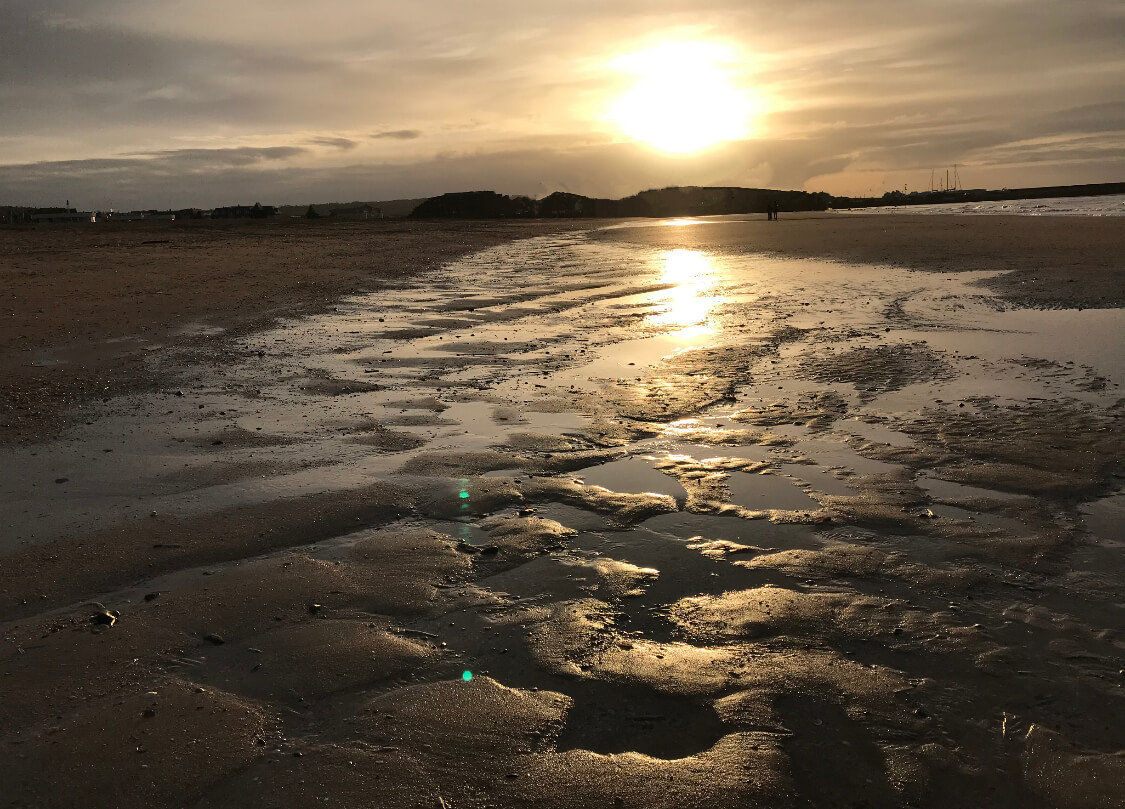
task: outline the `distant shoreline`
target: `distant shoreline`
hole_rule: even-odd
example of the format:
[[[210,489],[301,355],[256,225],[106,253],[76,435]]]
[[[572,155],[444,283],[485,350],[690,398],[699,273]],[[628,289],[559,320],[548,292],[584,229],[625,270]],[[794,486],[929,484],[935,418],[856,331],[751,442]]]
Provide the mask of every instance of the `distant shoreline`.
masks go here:
[[[879,197],[851,197],[796,190],[734,187],[677,186],[646,190],[620,199],[598,198],[558,191],[538,199],[520,195],[507,195],[488,190],[451,192],[428,198],[362,202],[232,206],[208,210],[197,208],[121,212],[81,211],[77,209],[0,205],[0,227],[34,224],[83,224],[117,222],[151,224],[163,221],[189,221],[218,219],[235,222],[250,220],[266,221],[315,220],[325,217],[341,223],[403,218],[426,219],[530,219],[701,216],[764,213],[776,206],[782,212],[815,211],[1016,200],[1125,195],[1125,182],[1007,189],[934,190],[922,192],[888,192]]]

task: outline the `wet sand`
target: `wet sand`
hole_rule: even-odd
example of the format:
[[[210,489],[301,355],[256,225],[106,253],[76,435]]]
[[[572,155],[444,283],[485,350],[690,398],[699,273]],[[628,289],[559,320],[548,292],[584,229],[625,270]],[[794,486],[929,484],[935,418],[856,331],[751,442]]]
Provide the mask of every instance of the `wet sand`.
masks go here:
[[[0,645],[0,806],[419,806],[633,806],[1112,807],[1125,799],[1122,515],[1122,227],[1107,220],[836,216],[587,230],[593,223],[315,227],[241,230],[171,229],[95,248],[91,229],[0,233],[19,329],[5,335],[7,433],[1,466]],[[170,301],[143,296],[153,266]],[[118,293],[89,305],[81,292],[109,288]],[[91,395],[86,379],[114,380],[104,395]],[[47,372],[79,380],[40,390]]]
[[[161,384],[146,367],[145,356],[166,346],[195,346],[202,355],[221,355],[224,335],[261,329],[279,317],[324,312],[342,295],[372,290],[438,267],[463,255],[511,240],[575,227],[561,222],[418,222],[397,219],[357,224],[279,220],[259,223],[209,221],[88,227],[48,226],[0,229],[0,281],[6,291],[0,338],[0,439],[41,437],[56,428],[68,407]]]

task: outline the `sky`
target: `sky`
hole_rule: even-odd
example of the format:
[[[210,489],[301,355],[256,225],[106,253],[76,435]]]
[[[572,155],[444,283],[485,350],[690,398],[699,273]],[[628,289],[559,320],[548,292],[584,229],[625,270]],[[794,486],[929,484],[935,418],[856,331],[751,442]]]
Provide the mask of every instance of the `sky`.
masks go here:
[[[955,164],[963,188],[1125,181],[1125,3],[1120,0],[566,0],[398,0],[0,0],[0,204],[70,205],[89,210],[397,199],[481,189],[539,197],[556,190],[613,198],[668,185],[736,185],[863,195],[940,186]]]

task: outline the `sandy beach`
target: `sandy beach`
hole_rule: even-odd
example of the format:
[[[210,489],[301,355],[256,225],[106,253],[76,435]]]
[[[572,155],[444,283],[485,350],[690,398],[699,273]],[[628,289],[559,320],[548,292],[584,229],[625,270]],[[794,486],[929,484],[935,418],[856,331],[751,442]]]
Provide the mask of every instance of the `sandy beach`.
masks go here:
[[[687,221],[387,222],[0,229],[0,275],[6,291],[0,339],[0,637],[0,807],[718,807],[1118,807],[1125,798],[1125,645],[1123,617],[1125,226],[1116,218],[831,214]]]

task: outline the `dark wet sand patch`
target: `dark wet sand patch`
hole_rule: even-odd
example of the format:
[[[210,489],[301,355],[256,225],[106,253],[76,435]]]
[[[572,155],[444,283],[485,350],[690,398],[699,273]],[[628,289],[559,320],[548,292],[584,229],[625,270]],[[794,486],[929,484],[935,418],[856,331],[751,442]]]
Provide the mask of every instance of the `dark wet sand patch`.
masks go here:
[[[367,525],[393,520],[414,501],[411,491],[383,482],[360,489],[294,498],[258,505],[234,507],[195,517],[158,516],[127,523],[91,534],[20,551],[4,557],[5,577],[0,605],[0,618],[8,619],[63,605],[88,593],[108,590],[136,580],[195,565],[223,563],[280,548],[291,547]]]
[[[387,453],[393,453],[404,452],[419,448],[427,443],[427,439],[422,436],[405,431],[389,429],[380,425],[367,430],[364,434],[350,437],[351,443],[369,447],[378,452]]]
[[[250,448],[284,446],[295,443],[296,439],[290,437],[257,431],[252,431],[237,427],[231,427],[207,435],[191,438],[189,442],[199,447],[218,448]]]
[[[316,396],[338,396],[351,395],[382,390],[383,386],[368,381],[325,378],[303,384],[299,388],[306,394]]]
[[[956,372],[950,364],[924,343],[884,346],[872,348],[862,347],[807,360],[799,366],[799,371],[804,378],[827,383],[845,383],[853,385],[867,393],[899,390],[911,384],[955,378]]]

